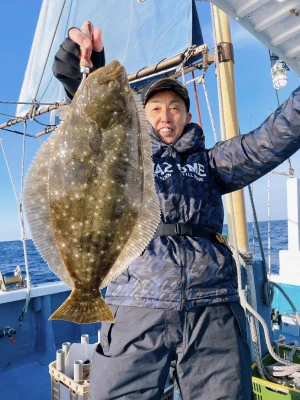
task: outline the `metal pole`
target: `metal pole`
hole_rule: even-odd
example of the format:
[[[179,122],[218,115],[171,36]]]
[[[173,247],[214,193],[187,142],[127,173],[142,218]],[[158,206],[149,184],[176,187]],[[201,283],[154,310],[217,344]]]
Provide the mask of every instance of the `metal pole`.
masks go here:
[[[221,132],[223,140],[231,138],[239,134],[239,129],[237,116],[237,112],[235,88],[233,57],[231,38],[229,17],[222,11],[213,5],[212,10],[214,25],[215,40],[217,45],[216,53],[216,62],[218,65],[218,82],[219,98],[221,117]],[[242,252],[248,251],[248,238],[244,196],[243,190],[239,190],[230,195],[226,195],[226,204],[228,220],[229,237],[232,244],[233,242],[233,222],[235,221],[238,249]],[[232,215],[229,196],[232,196],[233,202],[233,210],[234,215]]]

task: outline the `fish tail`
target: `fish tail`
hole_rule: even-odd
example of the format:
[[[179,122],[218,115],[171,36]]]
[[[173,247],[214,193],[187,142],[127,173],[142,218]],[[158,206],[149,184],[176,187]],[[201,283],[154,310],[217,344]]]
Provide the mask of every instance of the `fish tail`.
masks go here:
[[[50,316],[49,320],[65,320],[73,322],[80,324],[92,323],[97,322],[115,322],[114,317],[109,307],[99,292],[99,296],[96,297],[82,298],[82,294],[80,297],[80,292],[74,289],[70,295],[62,305]]]

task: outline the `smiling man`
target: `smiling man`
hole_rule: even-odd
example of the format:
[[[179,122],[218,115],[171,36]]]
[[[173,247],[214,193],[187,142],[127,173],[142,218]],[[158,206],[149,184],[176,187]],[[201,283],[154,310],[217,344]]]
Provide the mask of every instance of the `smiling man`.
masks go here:
[[[222,232],[224,214],[222,200],[223,195],[242,188],[269,172],[297,151],[300,147],[300,88],[296,89],[286,101],[258,128],[248,133],[218,143],[211,149],[205,149],[204,137],[201,127],[191,122],[189,93],[183,84],[174,79],[164,78],[148,84],[141,96],[149,123],[149,133],[151,137],[156,190],[161,210],[161,223],[153,239],[140,257],[132,263],[126,271],[109,284],[105,297],[115,317],[115,324],[103,323],[101,329],[101,339],[95,352],[91,368],[89,400],[138,399],[161,399],[168,376],[171,363],[175,365],[175,376],[183,399],[196,400],[251,400],[251,359],[247,341],[245,314],[239,302],[236,266],[230,249],[218,239],[217,232]],[[79,46],[86,38],[78,29],[73,28],[55,57],[53,68],[55,75],[63,84],[72,97],[80,83]],[[90,45],[93,50],[92,57],[94,68],[100,67],[105,63],[101,36],[97,47],[97,30]]]
[[[176,142],[182,134],[185,126],[191,121],[192,116],[189,112],[190,101],[187,89],[179,81],[169,78],[164,78],[160,80],[152,82],[145,88],[142,94],[142,100],[145,105],[146,116],[158,137],[166,143],[168,144],[172,144]]]

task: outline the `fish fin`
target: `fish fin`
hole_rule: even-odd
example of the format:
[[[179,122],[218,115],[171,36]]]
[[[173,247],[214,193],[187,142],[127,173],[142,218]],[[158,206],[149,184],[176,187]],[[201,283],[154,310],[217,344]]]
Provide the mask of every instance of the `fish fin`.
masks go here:
[[[140,256],[151,240],[161,220],[160,215],[161,214],[158,197],[155,188],[152,160],[152,152],[148,124],[143,105],[137,94],[132,92],[136,108],[140,126],[140,134],[143,168],[143,197],[138,219],[125,246],[112,267],[102,282],[100,288],[106,287],[109,283],[126,270],[131,263]]]
[[[36,247],[53,272],[64,282],[69,286],[73,288],[73,283],[70,277],[63,261],[53,232],[49,204],[49,170],[52,156],[58,134],[60,128],[58,127],[48,140],[40,148],[35,156],[34,160],[29,169],[26,179],[23,195],[24,208],[32,239]]]
[[[62,121],[67,119],[70,111],[70,105],[62,105],[57,108],[55,112],[56,116],[58,116]]]
[[[83,299],[80,292],[74,288],[70,295],[62,305],[50,316],[49,320],[65,320],[77,323],[78,324],[83,324],[99,322],[114,322],[114,317],[109,307],[99,291],[99,296],[95,297],[90,296]]]

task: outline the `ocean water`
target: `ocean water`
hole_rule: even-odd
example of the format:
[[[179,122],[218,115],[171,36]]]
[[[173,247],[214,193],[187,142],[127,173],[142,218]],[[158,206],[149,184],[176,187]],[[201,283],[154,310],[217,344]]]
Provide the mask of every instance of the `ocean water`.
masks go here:
[[[21,267],[22,275],[26,275],[24,258],[23,245],[22,241],[8,241],[6,242],[0,242],[0,270],[5,277],[13,276],[14,269],[19,265]],[[30,274],[31,284],[35,285],[59,280],[57,276],[51,271],[36,249],[32,241],[27,239],[26,245],[27,251],[28,265]],[[271,271],[277,274],[279,266],[279,250],[287,249],[288,240],[287,235],[287,220],[279,220],[277,221],[272,221],[270,227],[270,237]],[[252,223],[248,223],[249,245],[255,259],[262,259],[258,239],[257,233]],[[262,241],[265,259],[268,266],[268,223],[264,221],[259,223],[259,228]],[[224,234],[227,234],[227,226],[224,224]]]

